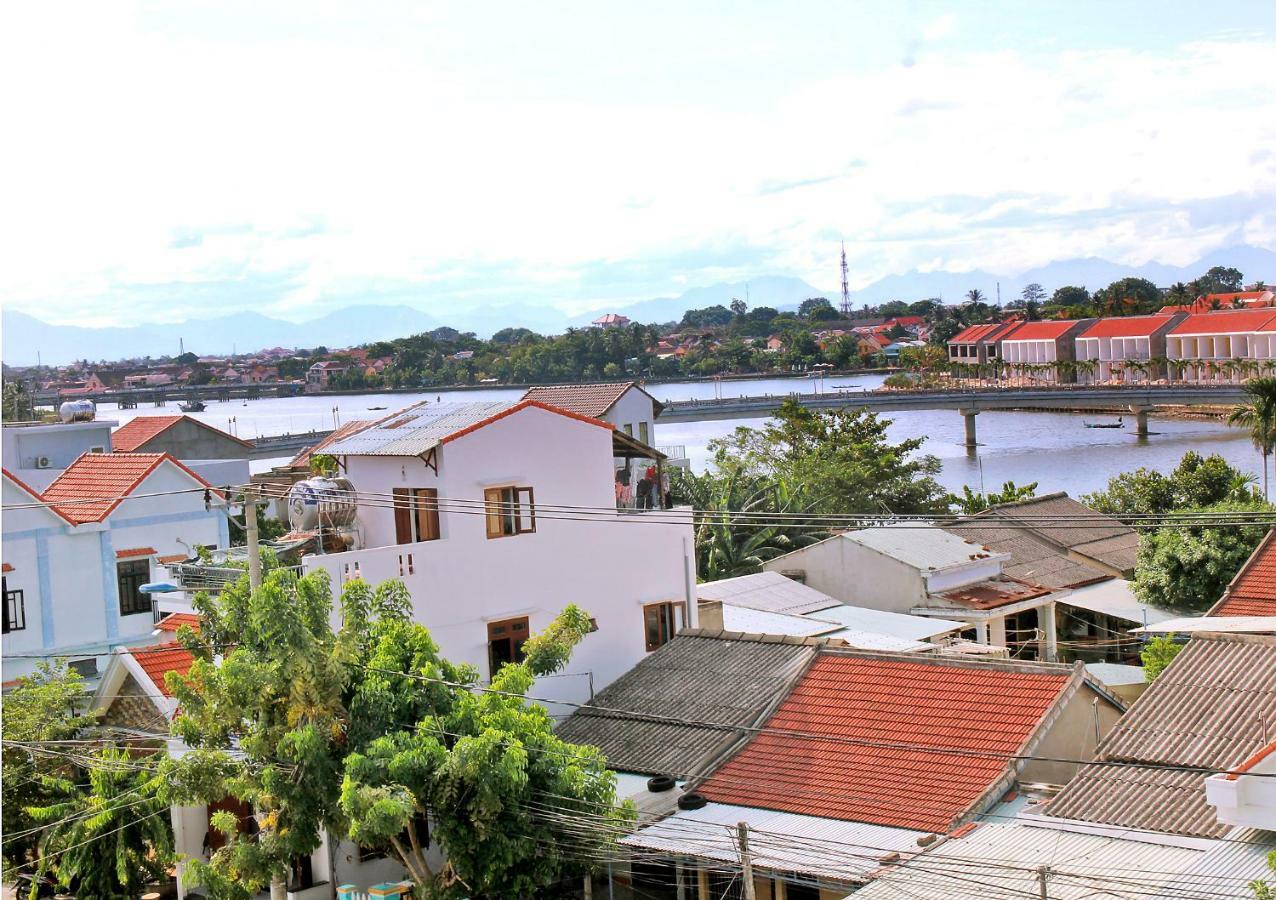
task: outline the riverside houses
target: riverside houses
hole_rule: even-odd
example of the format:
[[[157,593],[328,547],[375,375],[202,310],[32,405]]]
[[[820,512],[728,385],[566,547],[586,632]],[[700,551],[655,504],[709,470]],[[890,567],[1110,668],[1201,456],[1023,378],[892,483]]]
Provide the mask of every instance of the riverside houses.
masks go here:
[[[576,603],[593,617],[598,627],[576,649],[567,670],[536,685],[535,695],[550,700],[584,701],[696,620],[694,551],[689,511],[617,509],[615,487],[617,458],[657,453],[607,422],[534,400],[511,402],[444,404],[423,402],[394,413],[324,448],[337,459],[360,499],[349,551],[303,556],[304,571],[327,570],[337,591],[348,579],[402,579],[412,596],[416,619],[428,627],[447,657],[472,664],[487,678],[506,661],[521,658],[523,641],[547,625],[568,603]]]
[[[221,495],[182,463],[163,453],[85,453],[75,460],[44,491],[36,491],[6,470],[3,479],[3,545],[4,593],[3,676],[6,682],[33,670],[42,656],[63,655],[92,681],[99,671],[99,663],[114,647],[148,641],[154,626],[152,598],[141,590],[164,562],[185,558],[197,546],[227,546],[229,525],[221,509],[205,507],[205,490],[218,501]]]

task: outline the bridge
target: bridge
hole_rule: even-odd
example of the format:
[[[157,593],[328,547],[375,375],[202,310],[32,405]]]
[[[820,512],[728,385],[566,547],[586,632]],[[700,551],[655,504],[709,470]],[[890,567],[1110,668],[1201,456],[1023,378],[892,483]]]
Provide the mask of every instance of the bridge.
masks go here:
[[[291,434],[260,436],[250,441],[254,448],[252,456],[259,458],[279,457],[293,455],[302,450],[312,446],[332,435],[332,430],[316,430],[307,432]]]
[[[164,406],[169,401],[181,402],[194,400],[220,402],[228,402],[235,399],[260,399],[266,397],[281,397],[296,396],[304,393],[304,385],[293,382],[263,382],[250,384],[170,385],[115,389],[99,392],[64,396],[55,390],[34,391],[33,398],[35,405],[57,407],[63,400],[91,400],[98,403],[116,403],[121,408],[134,408],[143,403]]]
[[[784,401],[792,399],[809,409],[863,408],[878,412],[943,409],[957,410],[965,419],[965,446],[977,447],[975,418],[982,411],[1025,409],[1082,411],[1124,409],[1136,417],[1136,435],[1148,435],[1148,413],[1160,406],[1230,406],[1243,402],[1245,395],[1241,385],[1167,385],[1096,386],[1062,385],[1038,387],[911,390],[837,391],[808,394],[799,393],[665,402],[659,423],[766,417],[773,414]]]

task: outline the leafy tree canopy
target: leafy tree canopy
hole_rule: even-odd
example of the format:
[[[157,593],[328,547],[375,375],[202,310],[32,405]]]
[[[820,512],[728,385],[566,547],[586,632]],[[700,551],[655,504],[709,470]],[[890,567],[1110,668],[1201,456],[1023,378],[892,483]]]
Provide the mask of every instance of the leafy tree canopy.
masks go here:
[[[720,304],[700,309],[686,310],[680,323],[684,326],[695,327],[704,327],[719,326],[729,324],[733,318],[732,310]]]
[[[962,513],[967,514],[976,514],[996,505],[1034,497],[1039,482],[1020,486],[1011,481],[1006,481],[1000,490],[986,493],[975,492],[968,486],[963,486],[963,496],[955,499]]]
[[[804,299],[799,306],[798,315],[803,318],[811,318],[817,311],[824,310],[836,312],[832,304],[827,298],[821,297]]]
[[[1056,289],[1051,297],[1051,303],[1060,306],[1080,306],[1089,304],[1091,298],[1090,293],[1085,287],[1069,285]]]
[[[1170,664],[1185,645],[1177,642],[1173,633],[1165,635],[1153,637],[1140,652],[1140,658],[1144,668],[1144,682],[1151,683]]]
[[[1089,507],[1110,515],[1131,516],[1164,513],[1226,502],[1244,502],[1260,500],[1259,494],[1252,488],[1253,476],[1239,471],[1218,454],[1203,457],[1194,451],[1187,451],[1173,471],[1167,475],[1145,468],[1113,476],[1105,489],[1079,498]]]

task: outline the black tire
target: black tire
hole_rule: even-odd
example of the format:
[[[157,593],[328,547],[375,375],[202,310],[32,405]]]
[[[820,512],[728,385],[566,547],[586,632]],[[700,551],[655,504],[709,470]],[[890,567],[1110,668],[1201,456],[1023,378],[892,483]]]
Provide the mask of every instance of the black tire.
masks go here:
[[[658,775],[648,779],[647,784],[647,790],[654,793],[665,792],[673,789],[676,785],[675,779],[671,776],[667,775]]]
[[[700,794],[694,792],[685,794],[678,798],[677,804],[680,809],[687,810],[695,810],[703,808],[708,803],[707,798]]]

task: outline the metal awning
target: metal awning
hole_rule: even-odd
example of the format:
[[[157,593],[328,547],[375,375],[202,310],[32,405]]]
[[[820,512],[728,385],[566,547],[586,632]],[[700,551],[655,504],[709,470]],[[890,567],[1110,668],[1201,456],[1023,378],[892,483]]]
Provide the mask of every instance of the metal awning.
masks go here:
[[[1106,581],[1073,589],[1071,593],[1060,600],[1061,604],[1085,609],[1142,625],[1154,625],[1174,618],[1173,614],[1161,609],[1138,602],[1128,581],[1120,578]]]

